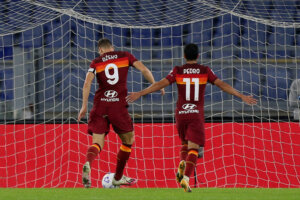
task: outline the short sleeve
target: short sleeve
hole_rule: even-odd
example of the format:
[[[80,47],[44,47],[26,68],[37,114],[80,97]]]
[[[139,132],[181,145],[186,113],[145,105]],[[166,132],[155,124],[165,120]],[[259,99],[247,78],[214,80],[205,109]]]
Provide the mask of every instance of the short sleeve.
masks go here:
[[[214,81],[218,78],[212,70],[208,67],[207,67],[208,81],[209,83],[214,84]]]
[[[93,60],[90,65],[90,69],[89,67],[88,72],[94,73],[96,76],[96,72],[95,63]]]
[[[176,80],[177,67],[174,67],[173,70],[169,71],[171,72],[166,76],[166,78],[170,83],[171,84],[175,82]]]
[[[138,59],[134,57],[131,53],[127,52],[125,52],[125,53],[129,60],[129,65],[132,66],[134,65],[132,64],[136,61],[138,61]]]

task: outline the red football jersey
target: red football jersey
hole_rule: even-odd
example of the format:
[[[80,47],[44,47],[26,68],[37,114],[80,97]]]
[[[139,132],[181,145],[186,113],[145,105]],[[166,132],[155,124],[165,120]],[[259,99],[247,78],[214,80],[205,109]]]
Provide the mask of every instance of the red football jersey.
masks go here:
[[[204,118],[204,99],[205,89],[207,82],[213,84],[217,77],[212,71],[209,67],[198,64],[186,64],[182,66],[176,66],[165,78],[169,80],[170,84],[176,82],[178,90],[178,98],[176,110],[176,118],[186,118],[191,119],[199,117]]]
[[[127,95],[127,78],[129,66],[132,66],[135,61],[138,61],[133,55],[128,52],[118,51],[109,52],[104,54],[93,60],[90,66],[89,72],[95,73],[99,87],[95,94],[94,101],[94,106],[96,106],[99,102],[99,106],[106,105],[114,105],[115,103],[128,105],[125,99]]]

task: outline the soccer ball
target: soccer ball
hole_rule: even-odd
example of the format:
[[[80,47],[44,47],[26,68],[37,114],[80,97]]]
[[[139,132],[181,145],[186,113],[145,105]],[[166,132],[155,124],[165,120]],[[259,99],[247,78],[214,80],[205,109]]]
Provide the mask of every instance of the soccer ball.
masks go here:
[[[108,173],[103,176],[102,183],[102,187],[105,188],[116,188],[112,183],[112,181],[114,177],[114,173],[110,173],[110,172]]]

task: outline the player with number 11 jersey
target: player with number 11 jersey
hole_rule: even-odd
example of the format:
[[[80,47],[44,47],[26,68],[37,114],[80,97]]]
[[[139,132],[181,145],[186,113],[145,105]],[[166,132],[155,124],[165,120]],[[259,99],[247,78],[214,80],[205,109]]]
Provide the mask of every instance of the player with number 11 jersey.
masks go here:
[[[179,67],[178,66],[173,69],[166,78],[171,83],[169,84],[176,82],[178,89],[178,97],[176,113],[176,118],[191,119],[199,118],[200,117],[204,117],[203,109],[204,101],[204,96],[206,84],[209,83],[213,84],[217,77],[212,71],[209,67],[205,66],[195,63],[191,64],[185,64]]]
[[[200,145],[200,146],[204,146],[205,141],[204,138],[204,96],[206,84],[209,83],[213,84],[217,77],[211,70],[209,67],[205,66],[195,63],[188,63],[181,66],[176,66],[169,74],[166,78],[171,84],[176,82],[178,90],[178,97],[175,116],[177,124],[177,128],[180,136],[183,141],[192,141]],[[194,125],[190,125],[189,130],[186,129],[186,125],[194,121]]]
[[[204,122],[204,97],[205,87],[207,83],[214,84],[224,91],[230,94],[238,97],[248,104],[256,104],[256,100],[251,96],[246,96],[240,93],[226,83],[217,78],[210,68],[197,63],[198,56],[199,56],[197,44],[187,44],[184,49],[184,55],[187,63],[181,66],[177,66],[162,80],[141,91],[132,93],[126,97],[127,102],[132,102],[144,95],[158,90],[176,82],[178,89],[178,98],[175,115],[176,125],[180,139],[181,139],[182,147],[180,151],[180,161],[176,178],[177,181],[187,193],[192,191],[189,185],[189,179],[196,166],[198,155],[205,143]]]

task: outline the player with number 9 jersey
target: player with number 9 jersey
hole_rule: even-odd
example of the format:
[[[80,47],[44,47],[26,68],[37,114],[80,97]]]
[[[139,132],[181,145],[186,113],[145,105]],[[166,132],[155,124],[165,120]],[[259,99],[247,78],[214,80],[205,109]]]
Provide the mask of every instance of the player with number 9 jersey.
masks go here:
[[[88,131],[90,134],[95,133],[108,133],[109,129],[109,124],[108,122],[112,123],[114,130],[118,133],[125,133],[133,131],[133,126],[132,121],[128,113],[127,109],[128,105],[125,99],[127,92],[127,76],[129,68],[134,65],[132,64],[138,60],[133,55],[128,52],[120,51],[112,51],[105,53],[93,60],[88,71],[94,73],[97,79],[99,87],[95,94],[94,99],[93,107],[91,111],[88,126]]]
[[[125,99],[127,92],[127,76],[130,65],[134,67],[141,72],[144,77],[151,83],[154,83],[153,75],[143,63],[137,60],[133,55],[128,52],[120,51],[115,51],[113,46],[109,40],[105,38],[98,40],[98,49],[100,56],[92,61],[86,76],[83,88],[83,100],[81,109],[78,115],[78,122],[86,115],[88,99],[92,81],[96,76],[99,87],[95,94],[94,99],[93,107],[90,113],[88,124],[88,133],[93,136],[93,144],[87,149],[86,161],[83,166],[82,181],[83,185],[87,188],[91,186],[91,180],[90,175],[92,163],[103,148],[105,140],[105,135],[110,132],[110,124],[123,142],[117,155],[116,169],[112,183],[115,186],[126,185],[130,185],[136,182],[135,178],[130,178],[123,175],[123,171],[131,153],[131,148],[134,141],[133,123],[128,112],[128,105]],[[162,94],[164,94],[164,90],[161,90]]]
[[[121,105],[127,105],[125,98],[127,94],[127,76],[129,67],[133,66],[133,63],[138,60],[133,55],[128,52],[122,51],[111,51],[113,52],[108,52],[104,54],[93,60],[90,66],[89,72],[93,72],[96,76],[99,87],[95,94],[94,101],[94,107],[98,107],[99,104],[107,106],[116,104]]]

